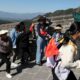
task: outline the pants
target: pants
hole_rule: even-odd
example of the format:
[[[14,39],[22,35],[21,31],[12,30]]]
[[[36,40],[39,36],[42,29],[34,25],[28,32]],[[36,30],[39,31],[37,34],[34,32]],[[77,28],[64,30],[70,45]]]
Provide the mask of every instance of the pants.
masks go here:
[[[28,60],[28,59],[31,55],[29,51],[29,49],[25,48],[20,48],[19,50],[19,54],[21,54],[21,64],[25,64]]]
[[[6,64],[6,72],[9,73],[10,73],[10,70],[11,66],[10,68],[11,64],[10,59],[8,56],[11,54],[9,53],[1,53],[0,51],[0,59],[1,57],[0,68],[5,62]]]
[[[55,73],[55,68],[53,69],[52,67],[52,72],[53,80],[59,80]]]
[[[70,70],[70,72],[66,80],[77,80],[73,72]],[[53,80],[59,80],[55,73],[55,68],[53,69],[52,67],[52,70]]]
[[[69,74],[69,75],[67,79],[68,80],[72,80],[70,79],[74,80],[77,80],[73,72],[71,70]]]
[[[36,64],[40,64],[41,62],[41,60],[44,54],[44,48],[46,44],[46,40],[43,38],[39,36],[38,35],[37,41],[37,45],[36,58]]]
[[[15,47],[13,50],[13,57],[12,62],[16,62],[15,61],[18,55],[17,50]]]

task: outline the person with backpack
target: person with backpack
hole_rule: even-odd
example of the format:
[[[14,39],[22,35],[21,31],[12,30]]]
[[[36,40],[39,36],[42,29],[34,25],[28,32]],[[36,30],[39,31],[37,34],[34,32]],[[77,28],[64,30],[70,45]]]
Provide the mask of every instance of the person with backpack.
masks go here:
[[[74,57],[77,53],[77,46],[75,40],[76,42],[76,38],[77,40],[80,36],[80,22],[74,22],[74,24],[73,22],[68,30],[66,30],[66,31],[63,38],[64,39],[63,42],[62,42],[60,47],[58,48],[57,46],[58,50],[58,60],[57,58],[56,63],[54,67],[53,69],[52,67],[53,80],[72,80],[70,79],[75,80],[77,80],[72,70],[71,69],[71,68],[75,68],[80,66],[80,60],[74,61]]]
[[[55,67],[52,64],[54,64],[55,63],[55,60],[57,56],[58,50],[57,50],[57,47],[60,47],[60,45],[59,44],[63,41],[63,34],[62,34],[62,25],[60,24],[57,25],[54,27],[54,33],[53,33],[52,37],[48,43],[46,48],[46,50],[45,50],[46,52],[45,53],[46,56],[49,56],[47,57],[47,61],[46,64],[48,67],[52,66],[51,67]],[[54,55],[54,59],[53,59],[53,56],[51,56],[52,54]],[[53,48],[56,48],[53,50]],[[59,46],[58,45],[59,45]],[[50,56],[50,57],[49,57]]]
[[[54,39],[55,37],[56,44],[59,45],[59,41],[63,38],[63,35],[61,31],[62,29],[62,25],[60,24],[56,25],[54,28],[54,32],[52,36]]]
[[[10,70],[11,66],[10,56],[12,52],[12,42],[10,37],[8,35],[7,37],[8,30],[0,30],[0,57],[1,59],[0,64],[0,68],[5,62],[6,64],[6,77],[8,78],[12,78],[12,75],[10,74],[11,68]]]
[[[22,31],[26,31],[26,28],[24,22],[20,22],[20,23],[15,26],[15,27],[10,30],[9,35],[12,41],[13,47],[12,62],[11,65],[13,67],[17,67],[18,65],[19,64],[15,63],[15,61],[18,55],[19,55],[17,51],[16,42],[16,40],[19,35]]]
[[[17,37],[16,42],[17,50],[18,52],[21,56],[21,65],[27,64],[29,57],[30,59],[32,55],[31,54],[29,50],[29,36],[31,33],[29,30],[28,32],[22,31],[20,35]]]
[[[44,54],[44,49],[47,44],[47,42],[46,38],[49,36],[47,32],[47,28],[49,25],[49,23],[46,23],[47,21],[46,17],[42,16],[40,16],[39,20],[38,18],[38,23],[36,27],[37,29],[37,38],[36,42],[37,44],[36,57],[36,64],[40,66],[42,65],[42,58]]]

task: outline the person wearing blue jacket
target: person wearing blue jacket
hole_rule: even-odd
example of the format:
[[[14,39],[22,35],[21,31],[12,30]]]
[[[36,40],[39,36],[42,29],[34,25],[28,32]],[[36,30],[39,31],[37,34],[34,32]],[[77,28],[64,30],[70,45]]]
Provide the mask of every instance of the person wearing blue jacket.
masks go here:
[[[20,22],[17,26],[16,24],[16,28],[15,26],[10,32],[9,35],[12,41],[13,45],[13,57],[11,65],[12,67],[16,67],[19,66],[15,63],[14,63],[18,54],[16,44],[16,40],[19,35],[22,31],[25,31],[26,27],[25,29],[25,24],[22,22]]]
[[[10,37],[12,41],[12,46],[13,44],[12,48],[13,46],[13,56],[11,66],[15,67],[19,66],[15,63],[14,64],[16,57],[17,54],[16,49],[16,39],[20,33],[19,32],[18,27],[19,29],[19,25],[15,25],[17,26],[11,30],[9,34]]]

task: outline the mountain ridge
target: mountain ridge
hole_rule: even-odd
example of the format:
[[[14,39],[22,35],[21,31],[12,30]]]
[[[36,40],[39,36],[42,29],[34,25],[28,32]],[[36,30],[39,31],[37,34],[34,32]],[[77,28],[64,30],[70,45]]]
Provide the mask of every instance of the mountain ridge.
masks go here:
[[[1,11],[0,12],[0,19],[5,20],[20,20],[31,19],[39,15],[43,15],[43,13],[12,13]]]

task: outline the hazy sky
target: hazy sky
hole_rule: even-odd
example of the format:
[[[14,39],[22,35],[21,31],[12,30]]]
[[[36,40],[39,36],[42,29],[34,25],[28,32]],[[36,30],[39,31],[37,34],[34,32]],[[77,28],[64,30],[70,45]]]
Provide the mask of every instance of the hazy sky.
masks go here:
[[[45,12],[43,13],[48,12],[52,12],[59,9],[60,9],[75,8],[80,6],[80,0],[0,0],[0,11],[12,12],[17,13],[30,13],[41,12]]]

